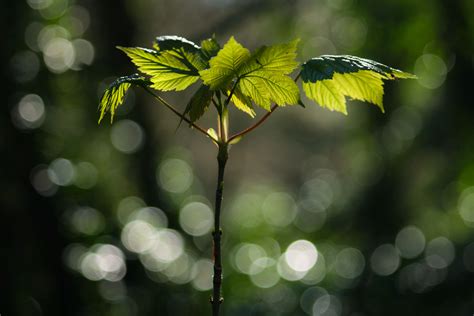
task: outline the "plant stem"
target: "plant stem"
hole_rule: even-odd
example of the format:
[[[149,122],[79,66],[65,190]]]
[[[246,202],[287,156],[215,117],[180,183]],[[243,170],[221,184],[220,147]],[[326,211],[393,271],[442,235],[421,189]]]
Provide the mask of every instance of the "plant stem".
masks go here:
[[[175,114],[181,118],[183,120],[189,124],[194,128],[208,137],[215,141],[218,139],[214,139],[214,137],[208,133],[205,129],[196,124],[192,122],[182,114],[173,106],[161,97],[156,94],[146,87],[143,87],[145,91],[151,95],[165,106]]]
[[[255,129],[259,126],[276,110],[278,106],[275,104],[268,113],[267,113],[258,121],[254,124],[242,131],[238,133],[231,136],[228,140],[228,142],[230,142],[235,139],[239,137],[243,136],[248,133]]]
[[[211,300],[212,308],[212,316],[219,316],[219,309],[223,299],[221,295],[222,273],[221,250],[221,241],[222,231],[220,227],[220,222],[221,208],[223,196],[224,180],[224,173],[226,164],[228,157],[228,145],[225,143],[219,143],[219,149],[217,157],[218,165],[218,170],[217,185],[215,199],[214,229],[213,236],[213,241],[214,247],[213,251],[214,263],[213,288],[213,292]]]

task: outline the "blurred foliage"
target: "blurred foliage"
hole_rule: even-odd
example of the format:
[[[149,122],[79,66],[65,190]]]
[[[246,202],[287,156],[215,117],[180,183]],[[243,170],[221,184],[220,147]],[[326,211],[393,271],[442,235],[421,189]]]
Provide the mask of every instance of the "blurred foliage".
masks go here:
[[[175,129],[179,121],[143,93],[129,93],[124,105],[117,110],[115,124],[97,126],[96,106],[103,90],[115,77],[103,80],[106,76],[131,73],[131,68],[114,45],[150,45],[148,39],[158,35],[177,34],[195,41],[215,34],[221,42],[233,34],[249,47],[300,38],[302,61],[323,54],[350,54],[365,57],[415,73],[420,80],[386,84],[385,114],[351,100],[348,117],[313,106],[281,109],[257,132],[232,149],[226,184],[223,220],[224,236],[224,315],[472,315],[474,308],[472,290],[474,283],[474,129],[470,79],[473,72],[474,5],[471,0],[448,1],[262,0],[141,1],[27,0],[0,3],[5,60],[1,78],[6,97],[0,125],[1,163],[1,248],[0,313],[7,315],[208,315],[209,308],[212,210],[215,170],[214,146],[187,128]],[[252,118],[233,110],[236,131],[248,125]],[[184,109],[191,95],[169,93],[165,96]],[[203,126],[215,124],[204,115]]]

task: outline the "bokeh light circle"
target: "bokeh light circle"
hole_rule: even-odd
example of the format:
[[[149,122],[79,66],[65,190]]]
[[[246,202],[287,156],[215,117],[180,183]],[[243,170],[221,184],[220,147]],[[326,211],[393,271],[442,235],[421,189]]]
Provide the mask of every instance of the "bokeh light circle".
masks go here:
[[[157,174],[157,178],[162,188],[169,192],[176,193],[182,193],[186,191],[191,185],[193,181],[193,172],[191,168],[187,162],[183,160],[175,158],[164,160],[159,167]]]
[[[396,237],[395,244],[396,248],[399,250],[400,254],[403,258],[411,259],[416,257],[422,253],[425,247],[425,237],[422,231],[418,228],[414,226],[408,226],[399,231]]]
[[[290,268],[298,272],[306,272],[312,268],[316,264],[318,257],[318,253],[316,247],[310,242],[306,240],[298,240],[289,245],[284,255],[286,262]]]
[[[121,152],[128,154],[134,153],[142,147],[144,140],[145,135],[143,130],[140,125],[133,121],[129,120],[122,120],[115,123],[112,127],[110,137],[112,143],[115,148]]]
[[[336,257],[335,268],[336,273],[345,278],[349,279],[353,279],[359,276],[363,272],[365,265],[365,259],[362,253],[358,249],[352,248],[345,248],[338,253]]]
[[[425,252],[425,258],[428,265],[433,268],[437,269],[441,269],[445,268],[451,264],[455,257],[455,248],[452,242],[448,238],[444,237],[438,237],[428,242]]]
[[[371,267],[374,272],[379,275],[383,276],[387,276],[393,274],[398,268],[400,264],[400,257],[397,249],[393,245],[389,244],[383,244],[375,249],[371,256],[370,261]]]
[[[283,227],[287,226],[292,223],[296,215],[296,208],[294,199],[288,194],[284,192],[278,192],[272,193],[264,200],[262,207],[263,216],[266,222],[274,226],[279,227]]]
[[[184,231],[190,235],[195,236],[201,236],[206,234],[210,231],[213,226],[214,222],[213,217],[213,213],[210,207],[204,203],[198,202],[191,202],[184,206],[180,211],[179,216],[179,220],[180,224]]]

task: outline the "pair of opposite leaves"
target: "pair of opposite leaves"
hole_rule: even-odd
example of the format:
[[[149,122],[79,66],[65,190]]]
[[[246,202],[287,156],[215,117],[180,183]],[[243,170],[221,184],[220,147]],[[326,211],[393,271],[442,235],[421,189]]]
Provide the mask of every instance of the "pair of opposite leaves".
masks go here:
[[[321,107],[347,114],[345,96],[375,104],[383,111],[383,80],[417,78],[413,75],[371,60],[347,55],[323,55],[309,60],[301,65],[301,69],[294,80],[288,76],[300,65],[295,59],[298,40],[287,43],[261,47],[252,54],[232,37],[222,48],[214,38],[207,39],[201,42],[201,46],[178,36],[162,36],[156,38],[152,49],[136,47],[117,47],[127,54],[142,73],[149,76],[149,78],[136,74],[119,78],[106,89],[100,102],[100,122],[109,110],[112,121],[116,108],[123,102],[125,94],[132,84],[163,91],[179,91],[185,89],[200,79],[202,83],[189,102],[184,113],[193,122],[200,118],[212,102],[219,109],[223,104],[216,104],[215,94],[219,102],[222,97],[229,99],[238,109],[254,117],[253,105],[259,106],[269,111],[272,103],[280,106],[296,104],[302,105],[296,80],[301,79],[303,89],[307,97],[317,102]]]

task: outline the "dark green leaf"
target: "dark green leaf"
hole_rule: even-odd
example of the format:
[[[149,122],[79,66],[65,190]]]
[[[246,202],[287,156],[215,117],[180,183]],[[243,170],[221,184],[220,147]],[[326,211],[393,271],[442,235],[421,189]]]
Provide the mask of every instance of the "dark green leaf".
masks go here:
[[[205,112],[208,108],[211,102],[213,95],[213,91],[210,90],[209,86],[201,85],[201,86],[192,97],[187,106],[184,115],[189,114],[191,122],[194,122],[200,118]]]
[[[218,52],[221,48],[217,41],[216,41],[214,35],[213,37],[202,41],[201,44],[201,52],[203,56],[204,59],[208,61],[209,60],[213,57],[217,55]]]
[[[340,74],[357,72],[361,70],[368,70],[378,73],[384,77],[384,79],[397,79],[395,78],[406,79],[410,78],[412,79],[416,78],[416,76],[388,66],[375,61],[354,56],[346,55],[324,55],[319,57],[314,58],[303,64],[301,77],[304,82],[315,82],[319,80],[330,79],[333,77],[334,73],[340,73]]]
[[[383,80],[417,78],[413,75],[390,67],[374,61],[358,57],[345,55],[341,56],[325,55],[310,60],[302,65],[301,78],[303,82],[303,88],[307,96],[315,101],[321,106],[333,110],[347,114],[345,96],[375,104],[383,111]]]
[[[151,85],[152,83],[144,77],[137,74],[132,74],[134,75],[120,77],[110,84],[108,88],[104,92],[102,96],[99,105],[100,116],[98,122],[99,124],[109,110],[111,114],[111,123],[113,122],[113,118],[115,114],[116,108],[123,103],[125,95],[128,90],[132,84],[141,86],[145,87]]]
[[[200,47],[194,43],[182,37],[170,35],[165,35],[167,36],[162,36],[156,37],[154,43],[153,47],[159,51],[174,50],[178,50],[183,49],[189,52],[196,52],[200,50]]]

